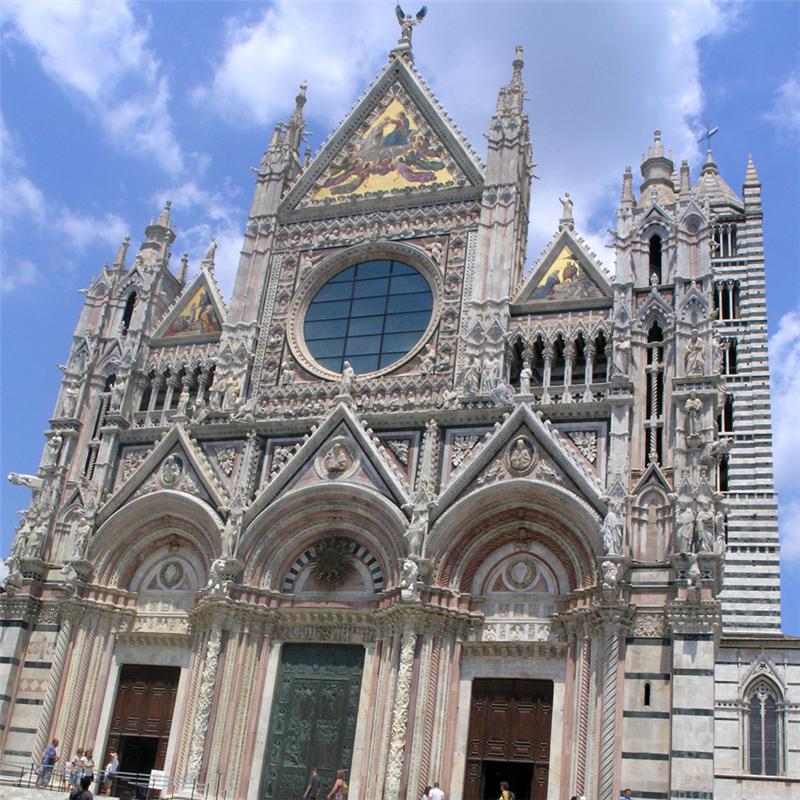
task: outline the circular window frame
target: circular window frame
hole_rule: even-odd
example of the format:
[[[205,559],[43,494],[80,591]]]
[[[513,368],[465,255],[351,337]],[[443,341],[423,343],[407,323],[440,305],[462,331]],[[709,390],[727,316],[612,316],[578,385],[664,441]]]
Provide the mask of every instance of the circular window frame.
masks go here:
[[[438,268],[426,253],[418,247],[406,244],[382,241],[357,246],[332,255],[311,271],[299,287],[289,307],[287,323],[287,340],[293,356],[304,369],[316,376],[327,380],[338,381],[342,373],[329,370],[317,362],[309,350],[304,337],[305,315],[310,304],[321,288],[338,273],[359,263],[375,260],[395,260],[406,264],[419,272],[428,282],[432,295],[431,319],[416,345],[398,360],[387,366],[375,371],[357,374],[357,378],[375,378],[389,374],[408,362],[421,351],[431,338],[441,318],[444,292],[443,280]]]

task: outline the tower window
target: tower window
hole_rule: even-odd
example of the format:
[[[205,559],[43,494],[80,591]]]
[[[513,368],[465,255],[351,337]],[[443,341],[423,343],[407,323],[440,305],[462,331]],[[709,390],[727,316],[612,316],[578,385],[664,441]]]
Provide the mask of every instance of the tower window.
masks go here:
[[[717,320],[734,320],[739,318],[740,312],[739,283],[733,280],[727,280],[725,281],[719,281],[715,283],[714,303],[716,316]]]
[[[122,331],[124,335],[128,330],[129,329],[137,299],[137,292],[132,292],[128,298],[124,310],[122,320]]]
[[[738,370],[737,359],[737,344],[736,339],[732,338],[722,340],[722,371],[724,375],[736,375]]]
[[[663,354],[664,348],[663,333],[658,323],[654,323],[649,331],[647,347],[646,386],[645,429],[646,463],[662,463],[663,455],[663,417],[664,371]]]
[[[661,237],[657,235],[653,235],[649,241],[649,277],[650,283],[661,283],[662,271],[662,241]]]
[[[651,706],[651,685],[648,681],[644,685],[644,697],[643,702],[644,706]]]
[[[713,232],[714,248],[714,256],[718,258],[731,258],[737,255],[738,250],[737,243],[737,226],[733,223],[722,223],[714,226]]]
[[[760,681],[753,690],[747,704],[748,765],[750,774],[765,775],[780,775],[780,721],[778,709],[778,699],[774,690],[765,681]]]
[[[726,395],[724,403],[720,409],[717,418],[717,426],[719,434],[726,434],[733,433],[734,429],[733,424],[733,404],[734,402],[733,395]]]

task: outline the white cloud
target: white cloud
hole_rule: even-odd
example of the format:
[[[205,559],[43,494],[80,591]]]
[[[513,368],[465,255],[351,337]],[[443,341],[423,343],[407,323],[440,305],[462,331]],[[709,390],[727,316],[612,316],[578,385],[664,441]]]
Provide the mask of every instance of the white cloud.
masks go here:
[[[23,260],[16,262],[12,267],[7,263],[3,263],[0,269],[0,294],[7,294],[21,287],[38,285],[41,279],[41,274],[37,266],[32,262],[28,260]]]
[[[800,70],[796,70],[777,90],[773,107],[765,116],[776,128],[780,134],[793,141],[800,141]]]
[[[706,0],[689,4],[548,4],[544,13],[542,4],[492,4],[491,24],[479,24],[487,10],[468,4],[436,4],[414,34],[416,65],[474,146],[480,151],[499,86],[509,80],[515,44],[523,44],[532,65],[525,73],[536,170],[542,180],[534,181],[528,259],[534,259],[556,230],[560,209],[557,198],[565,189],[574,197],[577,226],[608,269],[613,270],[613,253],[603,246],[618,196],[622,171],[652,140],[652,129],[661,128],[665,145],[675,149],[675,158],[698,162],[697,132],[703,107],[699,47],[703,37],[724,34],[738,17],[737,7]],[[260,18],[229,18],[224,38],[224,51],[210,82],[195,89],[194,98],[235,125],[264,125],[286,117],[293,107],[293,87],[306,78],[309,83],[306,117],[320,142],[380,70],[399,33],[392,14],[384,5],[371,3],[332,4],[283,1],[268,9]]]
[[[781,318],[778,330],[770,337],[769,345],[772,385],[772,407],[774,431],[774,444],[773,448],[776,486],[780,494],[780,526],[782,537],[783,555],[784,559],[800,559],[800,428],[796,421],[796,411],[797,399],[800,394],[800,308],[787,313]]]
[[[108,213],[101,217],[78,214],[66,209],[62,209],[60,214],[55,215],[54,222],[57,228],[69,241],[72,246],[79,250],[85,249],[90,243],[99,242],[112,247],[117,247],[128,231],[127,224],[118,216]]]
[[[149,45],[149,26],[137,20],[130,5],[124,0],[73,0],[69,3],[50,0],[6,0],[0,18],[9,25],[14,35],[34,50],[44,71],[68,93],[101,127],[114,145],[152,158],[166,170],[175,173],[183,168],[184,157],[173,133],[168,106],[169,88],[160,63]]]

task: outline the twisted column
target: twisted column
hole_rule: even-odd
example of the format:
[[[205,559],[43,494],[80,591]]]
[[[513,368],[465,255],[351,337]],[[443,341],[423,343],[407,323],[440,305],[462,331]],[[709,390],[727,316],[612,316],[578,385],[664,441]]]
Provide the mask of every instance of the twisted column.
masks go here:
[[[45,749],[60,685],[67,653],[72,633],[73,622],[72,615],[68,613],[62,620],[56,640],[53,658],[50,670],[48,674],[48,682],[39,719],[32,752],[34,758],[38,758]]]
[[[402,635],[399,664],[389,751],[387,774],[385,785],[384,800],[399,800],[401,778],[406,738],[408,715],[416,639],[416,635],[413,631],[405,630]]]
[[[585,792],[586,764],[589,722],[589,703],[591,672],[591,640],[587,637],[583,637],[581,644],[582,653],[580,663],[579,692],[578,721],[578,742],[576,760],[576,787],[577,793],[582,796]]]

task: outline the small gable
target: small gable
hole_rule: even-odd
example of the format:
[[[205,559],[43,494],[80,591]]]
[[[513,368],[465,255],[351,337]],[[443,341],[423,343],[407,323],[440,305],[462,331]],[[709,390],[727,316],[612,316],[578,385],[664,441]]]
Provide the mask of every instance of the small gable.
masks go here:
[[[219,340],[225,315],[223,303],[216,286],[205,270],[201,270],[200,274],[181,295],[158,327],[153,338],[159,340],[158,344],[182,344],[188,342],[202,342]]]
[[[284,208],[301,208],[334,203],[472,186],[480,186],[482,180],[481,167],[456,130],[437,106],[434,98],[408,65],[395,59],[373,87],[356,107],[291,190],[284,203]]]
[[[563,229],[546,250],[531,275],[518,294],[515,304],[533,305],[554,310],[574,305],[583,307],[599,305],[611,305],[611,290],[607,279],[588,251],[569,229]]]

